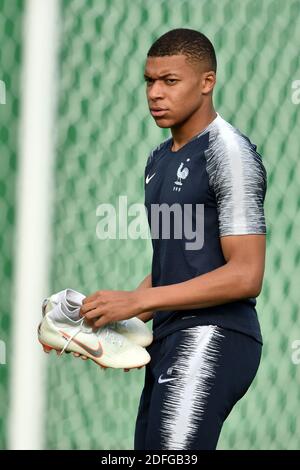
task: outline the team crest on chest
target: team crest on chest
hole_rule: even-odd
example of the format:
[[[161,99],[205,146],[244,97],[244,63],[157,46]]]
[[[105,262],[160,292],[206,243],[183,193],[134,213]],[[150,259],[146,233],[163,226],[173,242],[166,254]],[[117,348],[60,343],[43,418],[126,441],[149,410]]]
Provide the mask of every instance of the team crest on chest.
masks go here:
[[[175,182],[174,183],[173,191],[177,191],[177,192],[181,191],[183,183],[182,180],[186,180],[189,174],[189,169],[183,165],[185,164],[181,162],[177,170],[177,178]],[[190,160],[189,157],[186,161],[187,162],[191,161]]]

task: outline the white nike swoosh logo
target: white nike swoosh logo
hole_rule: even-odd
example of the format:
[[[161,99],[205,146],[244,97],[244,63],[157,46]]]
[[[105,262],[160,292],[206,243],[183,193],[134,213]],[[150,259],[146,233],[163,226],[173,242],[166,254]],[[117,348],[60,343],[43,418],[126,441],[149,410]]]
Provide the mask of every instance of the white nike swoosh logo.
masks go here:
[[[176,378],[163,379],[162,380],[161,375],[158,380],[158,382],[159,384],[171,381],[176,380]]]
[[[146,184],[148,184],[152,178],[153,178],[156,173],[153,174],[153,176],[152,174],[150,178],[148,174],[146,177]]]

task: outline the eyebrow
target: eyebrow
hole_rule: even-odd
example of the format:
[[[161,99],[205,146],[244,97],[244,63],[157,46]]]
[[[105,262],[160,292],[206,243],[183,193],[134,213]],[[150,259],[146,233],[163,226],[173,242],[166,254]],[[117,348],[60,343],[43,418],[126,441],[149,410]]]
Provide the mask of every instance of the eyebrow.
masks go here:
[[[168,76],[173,76],[177,77],[179,76],[175,73],[170,72],[168,73],[167,73],[158,77],[159,79],[162,78],[166,78]],[[145,73],[144,76],[144,78],[148,78],[152,79],[153,78]]]

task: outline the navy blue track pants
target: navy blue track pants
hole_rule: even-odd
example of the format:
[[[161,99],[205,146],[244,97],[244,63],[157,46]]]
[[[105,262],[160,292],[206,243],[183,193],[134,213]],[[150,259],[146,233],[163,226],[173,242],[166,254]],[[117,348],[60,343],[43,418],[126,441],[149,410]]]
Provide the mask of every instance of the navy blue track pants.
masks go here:
[[[205,325],[180,330],[152,343],[147,349],[151,357],[150,363],[146,365],[144,387],[141,395],[136,422],[134,441],[134,450],[215,450],[223,423],[238,400],[246,393],[256,374],[261,358],[262,345],[252,337],[239,332],[212,325]]]

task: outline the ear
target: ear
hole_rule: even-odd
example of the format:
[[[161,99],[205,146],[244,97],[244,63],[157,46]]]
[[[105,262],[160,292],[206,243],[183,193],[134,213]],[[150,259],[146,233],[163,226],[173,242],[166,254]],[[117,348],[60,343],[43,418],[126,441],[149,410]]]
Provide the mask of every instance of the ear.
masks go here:
[[[213,71],[207,71],[209,72],[204,72],[202,76],[202,94],[206,95],[211,93],[216,83],[216,73]]]

